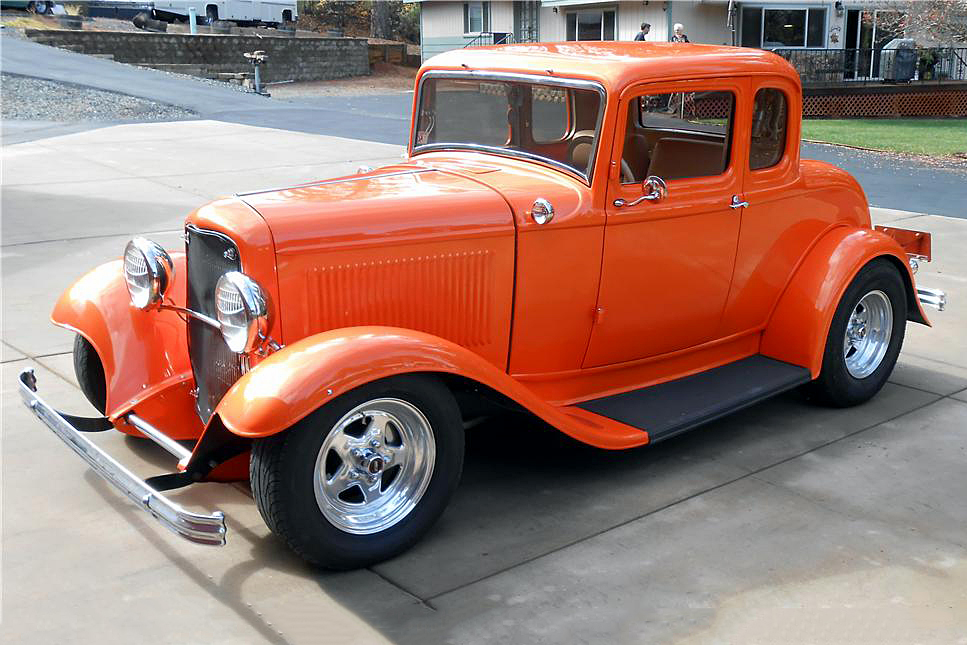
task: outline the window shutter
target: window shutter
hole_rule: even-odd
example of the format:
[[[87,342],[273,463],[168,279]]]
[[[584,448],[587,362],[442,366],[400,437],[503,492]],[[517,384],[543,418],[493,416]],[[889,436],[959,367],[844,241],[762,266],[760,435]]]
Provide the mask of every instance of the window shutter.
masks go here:
[[[491,32],[490,23],[490,8],[491,2],[487,1],[482,3],[483,7],[482,26],[481,31],[487,32]]]
[[[469,33],[469,3],[463,3],[463,33]]]

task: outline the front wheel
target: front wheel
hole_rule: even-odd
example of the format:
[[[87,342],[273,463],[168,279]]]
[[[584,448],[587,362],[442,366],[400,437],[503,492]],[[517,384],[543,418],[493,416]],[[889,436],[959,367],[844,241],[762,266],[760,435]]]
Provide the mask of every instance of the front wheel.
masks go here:
[[[459,481],[463,463],[464,437],[459,410],[447,387],[430,374],[393,377],[362,386],[323,406],[285,432],[253,443],[250,467],[251,486],[259,510],[268,527],[305,561],[331,569],[351,569],[379,562],[405,550],[426,533],[443,511]]]
[[[877,259],[865,266],[846,290],[833,317],[824,351],[823,363],[819,377],[809,387],[811,393],[822,402],[837,407],[848,407],[867,401],[882,388],[894,368],[904,339],[906,314],[906,292],[903,281],[896,268],[887,260]]]

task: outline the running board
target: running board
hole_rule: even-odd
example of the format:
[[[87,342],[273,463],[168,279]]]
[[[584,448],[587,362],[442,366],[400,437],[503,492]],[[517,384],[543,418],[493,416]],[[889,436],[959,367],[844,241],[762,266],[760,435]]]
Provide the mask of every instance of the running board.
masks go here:
[[[754,355],[747,358],[677,380],[584,402],[576,405],[585,410],[646,431],[651,443],[663,440],[761,401],[810,381],[810,373],[808,369],[759,355]]]

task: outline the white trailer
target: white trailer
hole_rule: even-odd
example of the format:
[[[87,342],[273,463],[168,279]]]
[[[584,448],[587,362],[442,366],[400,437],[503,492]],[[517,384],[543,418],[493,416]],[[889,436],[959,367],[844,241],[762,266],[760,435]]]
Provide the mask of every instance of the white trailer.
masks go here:
[[[155,0],[154,5],[155,15],[161,20],[169,17],[187,18],[190,7],[194,7],[199,20],[205,19],[210,23],[216,20],[225,20],[240,23],[257,23],[275,25],[296,21],[298,14],[297,2],[290,2],[267,0]]]

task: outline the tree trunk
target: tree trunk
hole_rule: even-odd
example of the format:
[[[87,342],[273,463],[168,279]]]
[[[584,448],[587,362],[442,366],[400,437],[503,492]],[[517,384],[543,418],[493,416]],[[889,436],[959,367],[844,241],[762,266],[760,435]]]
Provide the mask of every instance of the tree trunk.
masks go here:
[[[391,23],[392,3],[385,1],[375,0],[372,2],[370,15],[371,19],[371,36],[375,38],[392,39],[392,28]]]

